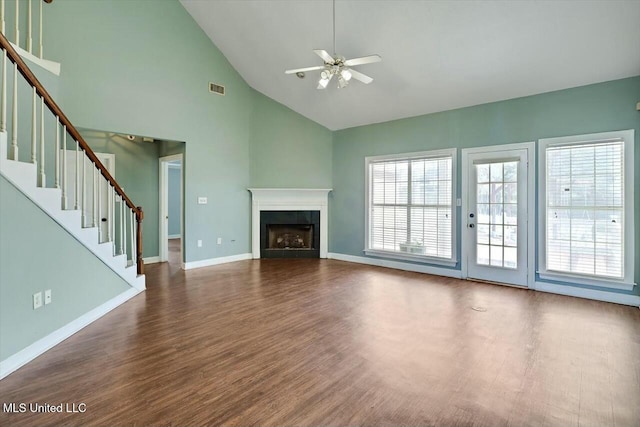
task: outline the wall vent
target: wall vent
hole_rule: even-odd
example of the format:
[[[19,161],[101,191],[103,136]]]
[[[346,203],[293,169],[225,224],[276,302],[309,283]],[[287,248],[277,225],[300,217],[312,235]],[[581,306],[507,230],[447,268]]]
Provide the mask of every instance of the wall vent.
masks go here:
[[[223,96],[225,95],[225,88],[224,86],[209,82],[209,91]]]

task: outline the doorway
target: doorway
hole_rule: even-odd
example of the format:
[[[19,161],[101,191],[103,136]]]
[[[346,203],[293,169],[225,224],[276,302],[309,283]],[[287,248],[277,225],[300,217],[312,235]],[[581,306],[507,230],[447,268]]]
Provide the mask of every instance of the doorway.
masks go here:
[[[160,211],[159,220],[159,254],[160,262],[168,261],[182,266],[183,259],[183,221],[182,217],[183,213],[183,154],[178,154],[162,157],[160,157],[159,192]]]
[[[521,143],[462,150],[462,275],[467,278],[495,282],[522,287],[533,287],[534,279],[534,217],[535,208],[533,171],[534,163],[534,143]]]

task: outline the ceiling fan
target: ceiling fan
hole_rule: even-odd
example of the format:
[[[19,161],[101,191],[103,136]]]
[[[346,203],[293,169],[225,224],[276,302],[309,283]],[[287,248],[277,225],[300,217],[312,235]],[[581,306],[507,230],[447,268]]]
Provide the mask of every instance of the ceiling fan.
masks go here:
[[[299,76],[308,71],[322,70],[320,74],[320,79],[318,83],[317,89],[325,89],[335,75],[338,82],[338,88],[342,88],[348,85],[349,81],[353,78],[367,84],[373,82],[372,78],[350,67],[372,63],[379,62],[383,59],[377,54],[350,59],[346,59],[342,56],[336,54],[335,29],[335,0],[333,0],[333,46],[334,56],[330,55],[326,50],[317,49],[313,51],[324,61],[324,65],[302,68],[286,70],[284,74],[296,74]]]

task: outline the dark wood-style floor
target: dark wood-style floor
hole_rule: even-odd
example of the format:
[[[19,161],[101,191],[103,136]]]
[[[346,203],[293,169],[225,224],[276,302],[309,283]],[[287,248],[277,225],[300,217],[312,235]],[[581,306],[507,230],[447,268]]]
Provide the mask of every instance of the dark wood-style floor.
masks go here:
[[[0,382],[0,402],[87,404],[85,414],[0,413],[0,425],[98,425],[102,426],[147,425],[265,425],[313,425],[564,426],[640,426],[640,309],[630,307],[329,260],[270,260],[240,262],[183,272],[176,263],[150,265],[147,269],[147,291],[121,306]]]

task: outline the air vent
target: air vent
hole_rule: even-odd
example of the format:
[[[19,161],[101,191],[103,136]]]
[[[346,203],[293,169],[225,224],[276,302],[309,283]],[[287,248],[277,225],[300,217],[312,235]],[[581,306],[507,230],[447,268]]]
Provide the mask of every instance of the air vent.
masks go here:
[[[224,86],[209,82],[209,91],[223,96],[225,95],[225,88]]]

